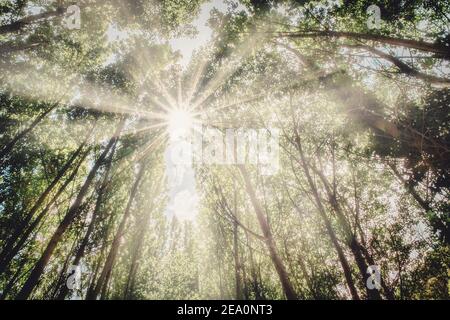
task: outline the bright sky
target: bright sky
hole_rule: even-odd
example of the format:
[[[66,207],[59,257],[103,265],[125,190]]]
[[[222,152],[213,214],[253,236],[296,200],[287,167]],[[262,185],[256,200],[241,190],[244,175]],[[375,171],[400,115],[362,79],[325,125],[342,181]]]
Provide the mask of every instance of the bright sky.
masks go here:
[[[171,154],[173,149],[177,147],[176,142],[171,142],[166,151],[166,174],[169,184],[169,202],[165,212],[168,217],[176,216],[179,220],[186,221],[195,221],[198,213],[198,207],[199,203],[195,180],[195,173],[191,164],[183,165],[175,165],[171,160]],[[211,10],[215,8],[222,12],[226,12],[227,6],[223,0],[213,0],[202,4],[199,16],[191,23],[196,27],[198,34],[193,38],[183,37],[170,40],[169,43],[174,51],[179,51],[182,56],[180,64],[185,67],[189,62],[194,51],[205,45],[210,41],[212,34],[212,30],[207,25]]]
[[[193,21],[193,25],[195,26],[199,33],[193,38],[183,37],[170,40],[169,43],[173,49],[180,52],[182,56],[181,65],[186,66],[190,60],[191,57],[194,51],[207,43],[211,38],[212,34],[212,30],[207,25],[208,20],[210,17],[210,11],[215,8],[222,12],[226,12],[227,4],[222,0],[213,0],[204,3],[201,7],[201,11],[198,17]]]

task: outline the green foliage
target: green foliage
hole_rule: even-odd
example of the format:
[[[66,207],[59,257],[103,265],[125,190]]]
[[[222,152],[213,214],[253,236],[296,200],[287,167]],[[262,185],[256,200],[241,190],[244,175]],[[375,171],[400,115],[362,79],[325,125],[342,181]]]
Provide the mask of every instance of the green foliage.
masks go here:
[[[88,1],[82,9],[82,28],[73,31],[63,26],[64,8],[55,3],[41,5],[36,1],[0,1],[0,297],[8,299],[20,298],[31,285],[27,298],[52,299],[98,298],[103,299],[285,299],[288,285],[299,299],[353,299],[352,286],[361,299],[370,298],[365,277],[368,265],[379,265],[383,282],[379,297],[401,299],[449,299],[449,193],[450,105],[448,48],[450,7],[447,1],[226,1],[209,12],[210,42],[195,50],[187,66],[180,66],[180,55],[172,50],[171,39],[198,36],[196,22],[204,0],[128,1]],[[209,165],[194,163],[190,169],[196,190],[173,209],[174,191],[170,184],[168,154],[173,138],[169,129],[172,113],[187,107],[193,118],[224,133],[230,128],[279,129],[279,170],[273,175],[262,175],[261,165]],[[83,266],[79,289],[67,290],[68,273],[73,263]],[[373,4],[381,8],[381,28],[369,29],[367,7]],[[39,264],[46,264],[34,284],[30,284]],[[198,208],[190,213],[189,202],[198,195]],[[48,16],[34,20],[36,15],[47,12]]]

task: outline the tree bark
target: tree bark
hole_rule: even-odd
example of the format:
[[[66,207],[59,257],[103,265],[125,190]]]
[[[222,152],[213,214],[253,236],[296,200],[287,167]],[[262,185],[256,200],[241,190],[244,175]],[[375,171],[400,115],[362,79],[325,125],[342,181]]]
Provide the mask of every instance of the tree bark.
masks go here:
[[[81,157],[80,161],[71,174],[66,180],[62,186],[60,187],[55,195],[49,202],[46,206],[33,221],[20,235],[17,242],[12,243],[15,244],[11,249],[6,252],[4,257],[0,263],[0,274],[4,272],[6,268],[12,260],[23,247],[25,243],[28,239],[30,235],[36,228],[40,223],[50,209],[67,187],[71,183],[75,177],[77,173],[79,168],[89,153],[88,149]]]
[[[350,225],[345,217],[339,204],[337,201],[336,196],[332,191],[329,183],[321,171],[311,166],[313,169],[319,176],[325,188],[326,193],[328,197],[328,201],[335,212],[338,219],[340,225],[343,230],[346,242],[353,255],[359,271],[362,281],[362,286],[366,288],[366,292],[368,300],[379,300],[382,298],[377,290],[369,289],[366,284],[369,277],[370,276],[367,272],[368,266],[361,251],[361,246],[352,230]]]
[[[360,299],[355,285],[354,283],[349,264],[341,247],[338,240],[333,228],[324,208],[317,189],[312,179],[306,159],[304,155],[301,143],[300,136],[295,128],[295,141],[300,157],[302,166],[308,181],[308,183],[313,194],[319,213],[321,217],[324,222],[327,232],[337,252],[339,260],[341,264],[348,287],[352,297],[355,301]]]
[[[65,7],[61,7],[56,10],[49,11],[41,13],[28,16],[9,24],[4,25],[0,26],[0,35],[4,35],[21,31],[25,27],[34,23],[38,22],[38,21],[63,15],[65,11]]]
[[[239,246],[238,242],[239,240],[238,225],[237,221],[233,221],[233,249],[235,273],[235,281],[236,299],[238,300],[242,300],[242,296],[241,275],[241,265],[239,255]],[[236,197],[236,191],[235,189],[234,200],[234,214],[236,218],[237,220],[238,218],[237,212]]]
[[[78,266],[85,254],[86,248],[89,242],[91,235],[98,220],[98,216],[100,211],[100,208],[103,203],[103,198],[106,191],[107,186],[109,182],[110,174],[110,170],[112,165],[112,161],[116,150],[117,144],[117,140],[114,144],[106,162],[106,166],[104,176],[101,184],[99,189],[94,210],[92,214],[92,217],[85,234],[77,251],[74,259],[72,265]],[[68,292],[68,286],[63,286],[60,291],[57,297],[58,300],[64,300]]]
[[[94,128],[94,126],[87,134],[85,139],[78,148],[60,170],[52,181],[47,187],[30,210],[25,216],[25,217],[19,224],[11,236],[6,242],[3,249],[0,254],[0,275],[2,272],[5,258],[10,254],[10,251],[20,236],[24,229],[29,223],[39,208],[44,202],[54,188],[59,182],[66,173],[72,164],[79,155],[86,144],[86,143]]]
[[[450,55],[449,48],[443,45],[422,41],[408,39],[396,38],[382,35],[358,33],[354,32],[330,31],[314,30],[309,32],[291,32],[279,33],[278,36],[296,38],[313,38],[318,37],[343,38],[365,40],[373,41],[398,46],[419,50],[436,54],[439,57],[450,59]]]
[[[136,275],[137,273],[142,252],[141,251],[144,243],[145,233],[149,224],[151,209],[149,211],[144,213],[145,215],[143,219],[141,219],[139,229],[134,240],[135,244],[133,249],[132,258],[130,269],[128,275],[124,293],[124,299],[132,299],[133,297],[132,295],[134,291]]]
[[[141,162],[139,170],[134,183],[132,187],[126,208],[120,224],[114,238],[108,255],[105,264],[95,287],[93,291],[88,293],[86,299],[91,300],[96,300],[103,287],[102,297],[106,296],[105,295],[105,289],[115,262],[118,252],[120,244],[127,221],[131,214],[131,208],[134,199],[137,193],[138,188],[140,181],[143,177],[145,165]]]
[[[25,136],[35,128],[49,113],[57,107],[59,103],[55,103],[49,108],[40,114],[30,125],[30,126],[19,133],[0,151],[0,161],[3,162],[6,155],[10,152],[17,142]]]
[[[268,249],[273,264],[277,272],[285,295],[288,300],[293,300],[298,298],[291,283],[284,265],[281,259],[278,254],[276,246],[269,226],[267,220],[265,216],[262,208],[256,196],[255,192],[251,183],[250,178],[247,171],[243,165],[237,165],[243,177],[247,193],[248,193],[262,231],[265,238],[265,242]]]
[[[22,300],[27,299],[37,284],[57,245],[65,232],[79,213],[79,209],[86,194],[96,175],[98,170],[103,163],[109,151],[117,139],[125,124],[125,120],[123,117],[120,121],[115,133],[113,137],[112,137],[102,153],[93,166],[89,173],[74,202],[54,233],[51,239],[38,262],[36,263],[34,268],[21,290],[15,299]]]
[[[111,229],[114,222],[114,215],[110,215],[106,228],[105,233],[105,235],[102,240],[102,244],[99,256],[96,262],[96,263],[92,277],[91,276],[89,287],[86,294],[86,298],[91,295],[96,285],[96,281],[107,247]]]
[[[351,48],[362,49],[366,50],[391,63],[397,67],[400,73],[419,79],[439,87],[445,87],[445,88],[450,86],[450,79],[438,77],[421,72],[411,67],[399,59],[393,56],[375,48],[367,45],[345,45],[345,47]]]

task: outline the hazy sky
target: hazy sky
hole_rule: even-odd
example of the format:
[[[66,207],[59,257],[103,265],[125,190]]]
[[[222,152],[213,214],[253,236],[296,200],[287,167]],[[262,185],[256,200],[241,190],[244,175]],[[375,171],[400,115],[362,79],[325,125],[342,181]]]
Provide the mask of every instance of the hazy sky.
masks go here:
[[[212,0],[204,3],[201,7],[201,11],[198,17],[193,21],[193,25],[197,28],[198,34],[194,38],[190,38],[184,37],[170,40],[169,42],[173,49],[179,51],[182,55],[182,59],[181,63],[184,67],[188,63],[192,55],[193,51],[206,44],[211,38],[212,34],[212,30],[207,26],[207,22],[210,17],[210,11],[215,8],[222,12],[225,12],[227,8],[227,4],[222,0]]]

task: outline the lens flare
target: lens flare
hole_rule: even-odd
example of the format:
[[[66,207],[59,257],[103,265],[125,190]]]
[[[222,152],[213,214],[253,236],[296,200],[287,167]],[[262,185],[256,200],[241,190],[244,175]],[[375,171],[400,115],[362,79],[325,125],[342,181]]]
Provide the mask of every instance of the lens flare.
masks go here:
[[[171,138],[174,139],[186,136],[193,127],[194,121],[193,115],[187,110],[183,109],[174,109],[169,112],[168,117],[168,123],[167,130]]]

